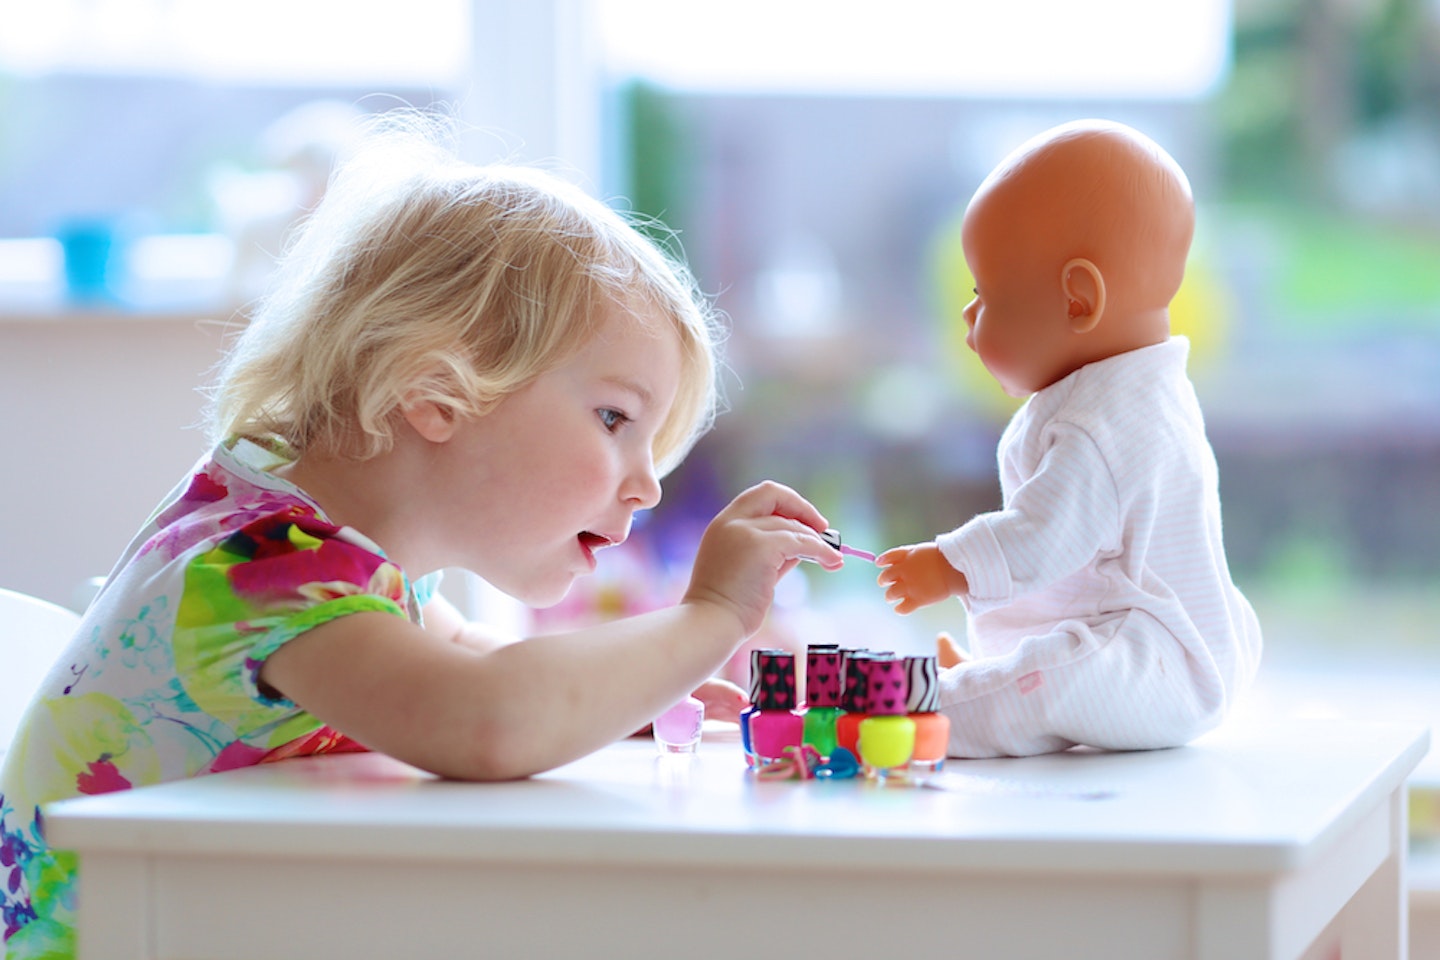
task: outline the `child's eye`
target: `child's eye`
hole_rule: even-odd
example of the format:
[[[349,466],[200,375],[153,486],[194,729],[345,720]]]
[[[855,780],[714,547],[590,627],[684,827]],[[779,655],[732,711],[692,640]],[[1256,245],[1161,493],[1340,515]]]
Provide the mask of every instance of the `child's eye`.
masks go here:
[[[598,414],[604,427],[611,432],[614,432],[626,423],[631,419],[623,413],[617,410],[609,408],[603,408],[598,411]]]

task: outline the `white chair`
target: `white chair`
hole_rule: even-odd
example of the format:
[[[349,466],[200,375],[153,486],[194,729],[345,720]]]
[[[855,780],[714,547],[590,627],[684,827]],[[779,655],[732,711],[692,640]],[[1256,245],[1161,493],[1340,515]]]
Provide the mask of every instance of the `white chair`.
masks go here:
[[[32,596],[0,588],[0,756],[7,750],[29,701],[77,628],[81,617],[74,611]]]

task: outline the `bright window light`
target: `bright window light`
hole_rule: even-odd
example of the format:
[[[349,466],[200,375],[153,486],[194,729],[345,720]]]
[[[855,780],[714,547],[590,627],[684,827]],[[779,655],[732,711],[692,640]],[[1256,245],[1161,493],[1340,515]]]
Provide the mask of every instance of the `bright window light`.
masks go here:
[[[69,72],[184,76],[236,82],[270,83],[451,85],[462,75],[468,55],[470,0],[277,0],[0,0],[0,70],[26,75]]]
[[[941,95],[987,97],[1193,99],[1213,91],[1229,67],[1230,0],[785,0],[599,0],[600,20],[611,69],[682,89],[767,92]]]

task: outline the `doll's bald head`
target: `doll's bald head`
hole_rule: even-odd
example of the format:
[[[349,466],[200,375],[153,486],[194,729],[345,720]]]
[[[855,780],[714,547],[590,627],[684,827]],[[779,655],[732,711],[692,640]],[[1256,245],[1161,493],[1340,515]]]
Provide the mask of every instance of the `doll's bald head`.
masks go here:
[[[1169,338],[1168,306],[1180,286],[1196,222],[1189,180],[1176,162],[1153,141],[1129,127],[1108,121],[1086,120],[1055,127],[1021,146],[995,168],[978,189],[966,212],[963,233],[966,257],[977,280],[977,309],[994,305],[1004,314],[993,319],[1034,327],[1026,331],[1033,355],[1012,382],[990,363],[972,331],[972,344],[1009,392],[1023,395],[1048,385],[1087,363]]]

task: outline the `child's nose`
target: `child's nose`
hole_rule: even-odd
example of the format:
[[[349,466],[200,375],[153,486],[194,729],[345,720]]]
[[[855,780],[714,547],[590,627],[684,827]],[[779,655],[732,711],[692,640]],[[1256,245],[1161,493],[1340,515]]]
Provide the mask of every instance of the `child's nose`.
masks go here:
[[[652,461],[648,457],[641,466],[631,472],[622,490],[622,498],[633,505],[635,509],[648,509],[657,505],[661,499],[662,489]]]

